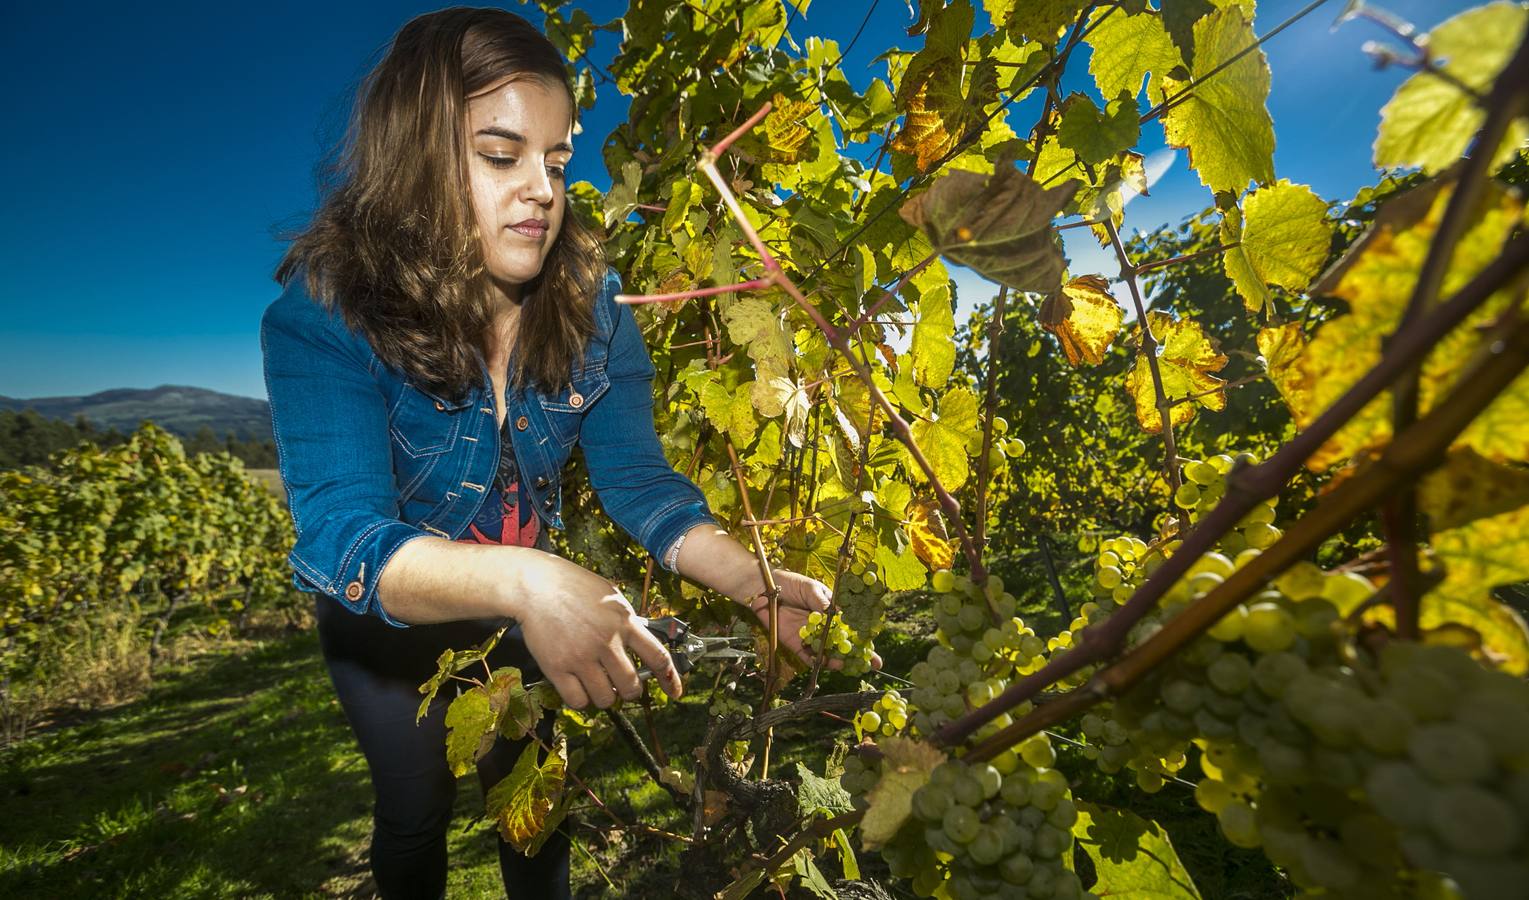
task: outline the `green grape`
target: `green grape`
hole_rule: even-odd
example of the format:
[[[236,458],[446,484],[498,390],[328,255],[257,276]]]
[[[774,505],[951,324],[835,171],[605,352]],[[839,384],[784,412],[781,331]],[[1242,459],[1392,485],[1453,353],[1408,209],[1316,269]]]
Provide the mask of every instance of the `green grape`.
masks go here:
[[[882,723],[880,715],[873,710],[868,710],[860,714],[857,722],[861,729],[867,732],[873,732],[880,728]]]
[[[1248,617],[1244,627],[1243,640],[1260,653],[1274,653],[1288,648],[1294,641],[1297,635],[1294,621],[1290,614],[1278,604],[1265,602],[1248,606]]]
[[[992,420],[993,432],[1000,435],[1008,432],[1009,424],[1005,418],[1000,416],[996,416]]]
[[[961,806],[975,808],[984,800],[986,795],[983,785],[971,771],[964,771],[952,787],[952,792],[957,803]]]
[[[1190,481],[1202,486],[1210,485],[1220,480],[1222,474],[1212,465],[1199,461],[1188,463],[1184,468],[1184,474]]]
[[[1236,694],[1245,690],[1252,680],[1253,667],[1243,655],[1232,653],[1227,653],[1219,656],[1210,664],[1206,671],[1207,678],[1215,689],[1228,694]]]
[[[955,583],[954,575],[947,569],[939,569],[934,572],[931,577],[931,586],[934,591],[938,593],[948,593],[953,590]]]
[[[1234,800],[1226,805],[1216,814],[1223,833],[1230,842],[1239,847],[1254,848],[1260,844],[1259,832],[1254,811],[1246,802]]]
[[[1482,780],[1491,774],[1493,768],[1492,753],[1487,744],[1471,730],[1452,724],[1438,723],[1421,726],[1412,733],[1407,745],[1408,754],[1419,770],[1438,783],[1463,782]]]
[[[1003,781],[1003,775],[992,765],[979,763],[972,770],[981,788],[984,799],[990,799],[999,794]]]
[[[1107,589],[1111,589],[1121,584],[1123,579],[1122,573],[1120,569],[1113,566],[1100,567],[1096,575],[1096,580],[1099,585]]]
[[[996,865],[1003,857],[1003,846],[1002,839],[996,829],[988,828],[979,832],[971,842],[967,849],[972,861],[982,866]]]
[[[1232,574],[1236,567],[1232,559],[1219,552],[1210,551],[1195,560],[1187,571],[1188,575],[1192,576],[1207,572],[1212,573],[1224,579]]]
[[[1028,764],[1037,768],[1048,768],[1056,763],[1056,753],[1049,740],[1043,735],[1035,735],[1025,741],[1020,748],[1020,756]]]
[[[1035,864],[1029,856],[1023,853],[1015,853],[1003,859],[999,866],[999,874],[1004,881],[1014,885],[1025,885],[1031,880],[1036,868]]]
[[[1470,785],[1453,785],[1437,790],[1432,799],[1430,823],[1435,833],[1447,846],[1479,856],[1493,856],[1508,854],[1523,838],[1523,819],[1508,803],[1484,789]]]
[[[1016,775],[1005,777],[1000,791],[1000,795],[1004,803],[1017,808],[1027,806],[1030,801],[1030,790],[1032,782],[1026,777],[1020,777],[1017,772]]]
[[[1283,594],[1295,601],[1299,601],[1323,596],[1327,576],[1315,564],[1305,561],[1300,561],[1295,563],[1275,579],[1275,586]]]
[[[973,840],[981,829],[981,822],[974,810],[964,805],[957,805],[950,808],[945,814],[942,821],[944,833],[953,841],[959,844],[966,844]]]
[[[1339,611],[1345,615],[1370,597],[1375,591],[1373,584],[1367,579],[1356,573],[1348,572],[1329,574],[1323,584],[1322,596],[1334,604]]]
[[[948,790],[930,782],[920,787],[913,795],[912,806],[915,813],[920,819],[929,822],[941,822],[945,814],[951,807],[954,801]]]
[[[1397,825],[1410,828],[1424,827],[1429,819],[1433,788],[1426,778],[1411,765],[1399,762],[1382,762],[1371,769],[1364,782],[1365,792],[1377,811]]]
[[[1208,459],[1205,461],[1223,475],[1231,471],[1234,464],[1234,460],[1231,456],[1224,454],[1219,454]]]
[[[1010,459],[1022,457],[1026,450],[1025,442],[1021,439],[1016,437],[1007,441],[1004,446],[1004,451]]]
[[[1212,778],[1207,778],[1200,781],[1195,788],[1195,798],[1199,806],[1206,811],[1214,814],[1218,813],[1234,800],[1233,793],[1226,783]]]
[[[1183,483],[1176,491],[1173,499],[1176,506],[1183,509],[1191,509],[1198,505],[1201,499],[1201,490],[1193,483]]]
[[[1281,535],[1280,530],[1271,525],[1260,523],[1254,523],[1243,530],[1244,538],[1250,547],[1261,549],[1265,549],[1273,545]]]
[[[1240,604],[1225,615],[1207,631],[1208,635],[1217,641],[1228,642],[1241,639],[1244,633],[1248,616],[1248,611],[1246,607]]]

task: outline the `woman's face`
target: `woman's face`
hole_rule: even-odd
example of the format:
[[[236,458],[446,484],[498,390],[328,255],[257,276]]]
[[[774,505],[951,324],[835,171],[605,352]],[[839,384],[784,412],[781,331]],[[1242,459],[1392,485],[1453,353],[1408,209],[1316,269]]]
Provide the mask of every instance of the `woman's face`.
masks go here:
[[[508,81],[468,99],[469,165],[471,196],[488,274],[505,299],[519,302],[522,285],[537,276],[559,232],[565,209],[564,173],[571,156],[572,108],[564,88],[533,78]]]

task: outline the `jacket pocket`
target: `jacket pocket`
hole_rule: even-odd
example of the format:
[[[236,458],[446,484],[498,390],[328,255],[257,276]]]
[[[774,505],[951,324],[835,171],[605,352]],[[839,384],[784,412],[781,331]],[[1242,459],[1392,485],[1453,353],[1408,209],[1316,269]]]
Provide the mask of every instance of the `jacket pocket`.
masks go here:
[[[609,377],[603,366],[596,368],[588,368],[575,377],[555,395],[540,395],[540,402],[550,426],[552,437],[565,447],[570,447],[577,441],[583,417],[590,407],[604,395],[610,386]]]
[[[405,382],[397,400],[389,414],[390,433],[395,446],[405,454],[414,458],[437,455],[450,449],[461,426],[461,415],[447,410],[443,404],[412,384]]]

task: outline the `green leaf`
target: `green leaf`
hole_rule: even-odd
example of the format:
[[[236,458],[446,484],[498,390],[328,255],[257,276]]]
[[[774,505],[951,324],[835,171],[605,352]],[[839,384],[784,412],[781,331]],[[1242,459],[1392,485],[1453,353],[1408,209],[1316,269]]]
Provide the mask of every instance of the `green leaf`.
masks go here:
[[[914,438],[937,477],[947,491],[956,491],[965,483],[969,475],[968,457],[973,451],[972,443],[974,436],[980,449],[981,432],[978,415],[978,400],[968,388],[957,388],[944,395],[937,404],[937,411],[931,419],[921,419],[913,423],[910,429]]]
[[[824,778],[816,775],[798,761],[796,765],[800,786],[798,793],[799,814],[805,817],[825,814],[829,816],[850,811],[853,807],[850,795],[839,783],[837,779]]]
[[[1103,97],[1118,97],[1124,92],[1134,98],[1141,92],[1144,77],[1150,73],[1154,76],[1149,94],[1150,102],[1162,100],[1161,78],[1184,64],[1181,55],[1169,36],[1159,16],[1149,11],[1132,15],[1106,10],[1086,39],[1093,49],[1089,67]]]
[[[486,685],[491,707],[498,717],[497,727],[500,734],[511,740],[520,740],[533,730],[541,719],[543,709],[534,691],[525,687],[521,670],[511,667],[495,669]]]
[[[1457,85],[1463,85],[1485,96],[1521,41],[1529,19],[1529,10],[1519,3],[1498,2],[1467,10],[1442,23],[1425,37],[1429,51],[1445,78],[1427,71],[1415,74],[1402,84],[1381,112],[1381,123],[1374,146],[1374,165],[1382,168],[1419,166],[1429,175],[1442,170],[1461,157],[1485,119],[1482,105]],[[1519,117],[1510,127],[1502,148],[1495,148],[1494,169],[1509,160],[1529,137],[1529,129]]]
[[[604,225],[607,230],[611,229],[616,223],[624,221],[628,215],[636,209],[641,178],[642,166],[635,160],[630,160],[622,165],[622,177],[620,182],[614,183],[605,195],[604,210]]]
[[[1251,181],[1263,184],[1273,180],[1274,132],[1266,106],[1271,76],[1264,52],[1255,50],[1212,77],[1210,71],[1256,42],[1249,15],[1239,6],[1227,6],[1197,21],[1193,27],[1195,50],[1190,81],[1165,78],[1165,89],[1170,97],[1189,87],[1191,94],[1165,113],[1163,119],[1167,144],[1189,150],[1189,164],[1212,191],[1240,194]]]
[[[917,383],[930,388],[940,389],[944,387],[954,368],[956,353],[953,311],[948,283],[921,296],[918,305],[918,320],[915,325],[910,348],[913,362],[913,376]]]
[[[757,383],[749,382],[739,386],[733,393],[718,381],[712,379],[704,384],[700,396],[701,402],[708,418],[717,428],[730,436],[738,447],[746,447],[754,438],[758,423],[754,410],[755,403],[751,398],[751,388]]]
[[[731,341],[746,347],[749,357],[754,360],[760,373],[785,373],[791,353],[791,344],[770,301],[760,296],[746,296],[732,303],[722,315]]]
[[[880,576],[887,589],[892,591],[913,590],[926,586],[928,570],[910,548],[896,549],[878,543],[875,554],[875,560],[880,570]]]
[[[840,851],[845,880],[858,881],[861,877],[858,862],[849,837],[845,829],[840,828],[835,830],[832,836],[834,842]]]
[[[565,739],[559,737],[544,761],[538,763],[539,746],[533,742],[525,747],[511,773],[490,789],[486,799],[487,812],[496,820],[503,840],[525,853],[535,838],[549,826],[549,818],[562,794],[567,768],[567,752]]]
[[[1236,214],[1229,210],[1221,232],[1222,243],[1241,242],[1223,255],[1224,268],[1249,309],[1254,311],[1264,308],[1270,296],[1265,285],[1277,285],[1293,291],[1305,290],[1327,260],[1334,228],[1327,218],[1327,204],[1307,187],[1281,180],[1254,191],[1244,202],[1240,235]]]
[[[1107,104],[1106,110],[1101,112],[1086,95],[1079,93],[1072,94],[1061,106],[1061,118],[1057,134],[1060,146],[1072,151],[1079,160],[1091,165],[1100,165],[1135,144],[1140,134],[1139,113],[1135,97],[1123,91]]]
[[[828,882],[812,859],[809,851],[804,848],[793,857],[794,863],[794,870],[798,878],[798,885],[815,896],[831,900],[837,900],[838,894]]]
[[[1055,45],[1066,28],[1074,23],[1083,9],[1087,4],[1087,0],[998,0],[984,3],[996,26],[1005,28],[1016,42],[1022,38],[1028,38],[1049,45]]]
[[[1200,895],[1162,827],[1129,811],[1104,808],[1080,801],[1073,834],[1095,863],[1098,881],[1091,890],[1096,894],[1118,900],[1199,900]]]
[[[672,233],[677,229],[685,227],[688,214],[702,199],[703,191],[700,185],[686,178],[678,178],[670,183],[669,201],[662,220],[662,228],[665,233]]]
[[[876,849],[891,840],[911,814],[911,797],[916,790],[928,781],[931,771],[947,757],[933,746],[907,738],[892,736],[880,741],[878,745],[883,754],[880,779],[867,795],[869,806],[860,824],[862,848]]]
[[[972,268],[985,277],[1017,290],[1049,293],[1059,287],[1065,263],[1052,222],[1073,197],[1078,183],[1069,180],[1047,190],[1008,161],[1003,161],[991,176],[962,171],[951,172],[938,179],[929,189],[907,202],[899,211],[903,219],[926,234],[933,246],[952,262]]]
[[[487,735],[489,745],[496,730],[496,719],[488,694],[477,686],[458,695],[449,705],[445,719],[447,729],[446,748],[447,762],[454,776],[462,777],[472,770],[477,760],[487,748],[484,744]]]

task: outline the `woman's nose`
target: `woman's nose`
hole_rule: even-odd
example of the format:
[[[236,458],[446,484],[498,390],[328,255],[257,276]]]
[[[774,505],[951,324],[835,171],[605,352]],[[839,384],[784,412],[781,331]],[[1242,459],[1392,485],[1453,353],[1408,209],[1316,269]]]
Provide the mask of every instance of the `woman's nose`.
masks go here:
[[[546,171],[545,167],[537,167],[527,172],[527,176],[520,185],[520,193],[524,200],[541,204],[551,203],[554,195],[550,176]]]

